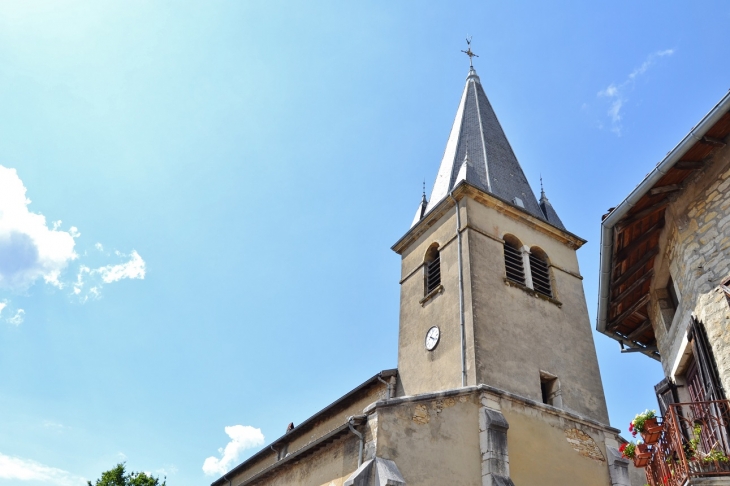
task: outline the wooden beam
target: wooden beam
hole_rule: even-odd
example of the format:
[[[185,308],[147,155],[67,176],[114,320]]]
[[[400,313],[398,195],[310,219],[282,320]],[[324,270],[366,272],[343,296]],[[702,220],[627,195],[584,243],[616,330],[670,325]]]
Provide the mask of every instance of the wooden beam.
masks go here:
[[[701,143],[715,147],[724,147],[727,145],[724,141],[714,137],[708,136],[703,136],[699,143]]]
[[[622,353],[632,353],[639,352],[643,353],[652,352],[658,352],[658,348],[655,346],[647,346],[649,347],[641,348],[638,347],[634,348],[630,348],[628,347],[619,351]]]
[[[650,296],[648,293],[639,299],[627,309],[622,312],[622,313],[612,320],[609,323],[608,327],[612,328],[615,327],[629,317],[639,309],[648,303]]]
[[[641,352],[647,356],[656,360],[660,362],[660,357],[658,351],[655,346],[641,346],[637,343],[632,341],[625,342],[627,338],[619,333],[613,332],[613,337],[618,340],[620,344],[622,349],[637,349],[636,353],[637,352]]]
[[[645,332],[652,327],[651,320],[648,319],[643,322],[633,331],[629,334],[627,336],[630,340],[635,341],[637,337]]]
[[[632,284],[614,298],[610,300],[613,307],[615,301],[616,305],[621,301],[629,294],[653,276],[654,272],[654,269],[651,269],[638,279]]]
[[[627,269],[624,273],[615,279],[611,284],[615,286],[621,284],[632,276],[639,270],[645,266],[647,262],[653,258],[657,254],[659,250],[658,248],[654,248],[649,251],[638,261],[633,265]],[[617,262],[614,264],[614,268],[622,263],[623,262]]]
[[[704,162],[686,161],[679,161],[671,168],[681,170],[694,170],[703,168],[705,166]]]
[[[666,208],[669,202],[667,198],[665,198],[656,203],[655,204],[621,220],[616,226],[620,232],[629,225],[637,221],[653,214]]]
[[[681,189],[681,186],[678,184],[671,184],[669,185],[661,186],[652,188],[649,192],[650,195],[655,195],[664,193],[677,191]]]
[[[640,236],[636,238],[623,248],[615,253],[614,258],[619,261],[624,259],[626,256],[663,229],[665,222],[664,216],[659,221],[649,228]]]

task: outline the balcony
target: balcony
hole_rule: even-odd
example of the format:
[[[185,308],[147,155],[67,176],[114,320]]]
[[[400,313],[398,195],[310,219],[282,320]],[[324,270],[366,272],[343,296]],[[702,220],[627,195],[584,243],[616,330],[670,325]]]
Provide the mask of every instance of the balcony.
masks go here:
[[[648,484],[652,486],[685,486],[695,484],[695,479],[706,478],[725,478],[730,485],[730,401],[717,401],[671,404],[664,419],[662,433],[658,442],[651,446],[651,457],[645,471]]]

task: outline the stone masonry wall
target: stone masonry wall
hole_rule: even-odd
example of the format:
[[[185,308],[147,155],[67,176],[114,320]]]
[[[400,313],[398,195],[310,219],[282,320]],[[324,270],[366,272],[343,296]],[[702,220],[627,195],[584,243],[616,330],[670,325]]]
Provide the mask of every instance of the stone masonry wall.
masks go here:
[[[720,285],[730,279],[730,148],[723,148],[706,166],[688,179],[683,190],[674,196],[666,212],[666,225],[660,240],[662,251],[656,260],[651,315],[665,374],[670,377],[686,349],[685,336],[690,319],[693,313],[705,323],[718,361],[723,363],[721,373],[730,385],[730,338],[727,334],[728,305],[723,293],[718,291]],[[675,313],[666,288],[670,274],[680,302]]]

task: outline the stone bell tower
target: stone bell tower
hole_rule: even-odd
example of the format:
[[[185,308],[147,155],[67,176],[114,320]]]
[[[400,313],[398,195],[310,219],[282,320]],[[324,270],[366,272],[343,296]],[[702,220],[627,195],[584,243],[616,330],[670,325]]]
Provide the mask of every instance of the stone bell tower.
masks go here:
[[[424,197],[411,227],[392,249],[402,256],[399,350],[398,361],[400,395],[414,395],[483,384],[608,424],[608,416],[576,252],[586,242],[566,229],[543,192],[539,201],[535,196],[489,102],[476,71],[471,66],[429,201]]]

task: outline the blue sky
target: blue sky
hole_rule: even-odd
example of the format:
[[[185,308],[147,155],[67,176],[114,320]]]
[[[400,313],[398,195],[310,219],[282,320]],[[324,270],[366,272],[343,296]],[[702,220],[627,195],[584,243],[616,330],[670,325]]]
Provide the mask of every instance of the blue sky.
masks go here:
[[[730,88],[726,31],[730,5],[719,2],[551,2],[284,2],[280,1],[116,2],[26,0],[0,4],[0,297],[0,486],[71,485],[127,460],[129,469],[167,475],[170,485],[202,485],[284,432],[288,422],[299,422],[382,369],[396,367],[400,259],[389,248],[407,230],[421,195],[421,181],[433,182],[468,70],[464,37],[474,35],[475,68],[534,189],[542,173],[547,194],[569,230],[589,240],[579,253],[589,310],[595,325],[600,216],[618,203]],[[619,354],[616,342],[595,334],[612,423],[624,429],[635,413],[656,406],[651,387],[663,376],[657,363],[645,357]]]

